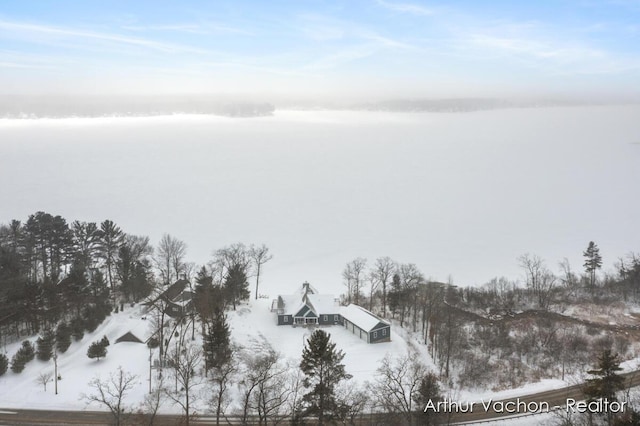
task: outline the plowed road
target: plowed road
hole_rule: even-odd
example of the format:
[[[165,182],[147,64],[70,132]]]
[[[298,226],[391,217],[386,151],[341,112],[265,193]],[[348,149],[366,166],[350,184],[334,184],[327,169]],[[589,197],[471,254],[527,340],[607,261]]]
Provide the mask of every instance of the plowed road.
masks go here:
[[[86,411],[56,411],[44,410],[10,409],[0,408],[0,425],[106,425],[113,424],[113,417],[108,412]],[[581,384],[568,387],[500,400],[498,401],[505,404],[509,402],[515,403],[519,401],[525,404],[533,402],[541,404],[546,403],[551,409],[564,406],[569,397],[577,401],[584,399]],[[497,412],[492,409],[485,410],[479,402],[474,405],[474,412],[452,414],[448,420],[448,424],[466,423],[471,424],[514,415],[509,412]],[[166,426],[181,425],[181,417],[173,415],[158,415],[153,425]],[[627,387],[640,386],[640,371],[624,374]],[[191,421],[191,425],[210,425],[215,424],[215,418],[208,416],[203,416]],[[221,420],[221,424],[240,424],[240,419],[236,417]],[[367,424],[375,424],[375,415],[367,416],[358,423]]]

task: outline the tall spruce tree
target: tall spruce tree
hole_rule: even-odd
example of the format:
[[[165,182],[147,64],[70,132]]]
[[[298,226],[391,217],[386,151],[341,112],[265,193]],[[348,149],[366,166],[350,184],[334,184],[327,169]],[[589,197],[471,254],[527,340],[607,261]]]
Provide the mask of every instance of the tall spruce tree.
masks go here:
[[[584,267],[587,274],[589,278],[590,287],[593,288],[595,284],[595,274],[596,270],[601,268],[602,264],[602,258],[598,246],[592,241],[590,241],[587,248],[583,253],[585,260]]]
[[[235,311],[237,303],[243,300],[247,300],[250,296],[249,285],[244,266],[239,263],[235,263],[229,270],[225,279],[224,286],[227,300],[231,302]]]
[[[72,330],[66,322],[60,322],[56,329],[56,347],[58,352],[63,353],[68,349],[71,343],[71,336]]]
[[[205,369],[207,371],[213,368],[217,368],[227,363],[231,359],[230,331],[226,316],[223,311],[217,309],[209,325],[203,340],[203,349],[205,361]]]
[[[300,368],[305,375],[303,385],[311,390],[302,397],[305,408],[304,415],[314,415],[318,417],[318,424],[321,425],[339,418],[340,414],[340,408],[345,406],[336,399],[335,388],[340,381],[349,379],[353,376],[345,372],[345,366],[341,362],[344,357],[344,352],[336,349],[336,345],[330,341],[330,334],[318,328],[309,338],[303,350]]]
[[[600,398],[605,398],[611,402],[616,400],[615,393],[623,388],[624,378],[616,373],[622,370],[620,366],[621,361],[618,354],[613,354],[610,349],[605,349],[598,358],[598,364],[597,369],[589,370],[588,373],[597,377],[592,379],[588,379],[584,391],[585,393],[592,401]]]
[[[42,336],[37,339],[37,359],[44,361],[48,361],[53,354],[53,350],[55,342],[55,335],[53,331],[49,329],[47,329],[43,332]]]

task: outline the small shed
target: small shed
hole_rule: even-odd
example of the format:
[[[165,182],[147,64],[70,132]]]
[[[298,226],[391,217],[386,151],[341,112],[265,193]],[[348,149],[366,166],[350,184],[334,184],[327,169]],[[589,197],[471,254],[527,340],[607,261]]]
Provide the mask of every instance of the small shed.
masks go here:
[[[130,331],[128,331],[128,332],[124,334],[117,339],[116,339],[115,343],[126,342],[143,343],[143,341],[136,336]]]
[[[345,307],[342,307],[341,312],[344,327],[348,330],[368,343],[373,343],[386,342],[390,341],[390,323],[358,305],[351,304]]]

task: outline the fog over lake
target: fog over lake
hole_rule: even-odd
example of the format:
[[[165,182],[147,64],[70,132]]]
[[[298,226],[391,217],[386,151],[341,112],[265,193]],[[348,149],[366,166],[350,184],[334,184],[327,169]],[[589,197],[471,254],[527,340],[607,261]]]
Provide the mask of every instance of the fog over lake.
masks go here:
[[[576,271],[582,271],[582,253],[591,239],[599,245],[606,270],[612,269],[617,258],[630,251],[640,251],[640,106],[586,106],[499,110],[465,113],[395,113],[340,111],[276,111],[274,117],[240,118],[189,116],[39,120],[0,120],[0,223],[23,220],[38,210],[86,221],[112,220],[129,233],[149,236],[155,246],[164,232],[188,243],[188,260],[201,264],[209,260],[213,250],[235,242],[267,244],[275,258],[264,267],[263,294],[291,288],[306,280],[328,292],[343,292],[341,270],[352,258],[389,256],[402,263],[416,263],[426,276],[445,282],[450,274],[455,285],[481,285],[495,276],[522,278],[515,258],[527,252],[541,256],[555,273],[558,262],[567,257]]]

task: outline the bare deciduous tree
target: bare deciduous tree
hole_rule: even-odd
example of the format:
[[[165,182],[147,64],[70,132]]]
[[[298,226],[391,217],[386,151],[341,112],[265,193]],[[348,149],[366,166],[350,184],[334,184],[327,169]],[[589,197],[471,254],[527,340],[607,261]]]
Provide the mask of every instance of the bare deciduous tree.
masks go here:
[[[43,385],[44,389],[45,393],[46,391],[46,387],[47,385],[51,380],[54,374],[50,373],[40,373],[37,380],[38,383]]]
[[[357,258],[346,264],[342,274],[345,281],[345,285],[347,286],[347,295],[348,303],[351,303],[353,296],[354,303],[359,304],[360,289],[364,279],[364,271],[366,264],[366,258]]]
[[[259,424],[276,424],[282,421],[285,416],[281,409],[285,403],[290,392],[286,384],[286,376],[289,366],[283,365],[279,362],[280,356],[267,342],[261,342],[243,354],[244,367],[243,378],[240,383],[243,396],[243,422],[247,422],[249,414],[253,412],[258,414]]]
[[[249,249],[242,243],[236,243],[229,246],[219,249],[214,252],[214,258],[210,264],[211,270],[215,273],[214,278],[214,283],[218,284],[222,284],[224,278],[228,273],[230,269],[237,265],[248,275],[252,260],[249,254]]]
[[[145,424],[149,426],[153,426],[157,414],[159,409],[163,404],[166,398],[166,391],[164,388],[164,377],[160,375],[156,383],[156,387],[149,393],[145,396],[144,400],[141,404],[136,417],[136,424]]]
[[[352,385],[341,384],[336,390],[337,400],[340,401],[341,405],[339,409],[341,419],[343,424],[355,425],[356,418],[364,411],[365,407],[369,402],[370,398],[368,393],[361,389]],[[370,387],[367,384],[366,387]]]
[[[402,356],[395,358],[385,357],[377,371],[377,378],[372,388],[376,402],[380,408],[388,413],[398,415],[401,420],[400,424],[413,424],[414,411],[416,411],[414,397],[419,388],[423,378],[427,375],[428,371],[426,367],[419,361],[419,357],[414,349],[410,348],[408,353]]]
[[[382,286],[382,301],[383,317],[386,318],[387,292],[387,286],[390,282],[393,275],[395,271],[395,262],[389,257],[383,257],[376,259],[374,268],[371,273],[376,277],[378,284]]]
[[[184,242],[175,238],[168,234],[164,234],[158,245],[155,255],[155,260],[164,284],[169,285],[180,278],[180,274],[184,272],[185,265],[184,258],[186,254],[187,246]]]
[[[212,367],[210,379],[213,389],[212,403],[215,411],[216,421],[216,425],[220,425],[220,420],[229,402],[228,399],[228,392],[235,375],[238,370],[236,365],[237,349],[233,347],[229,360],[219,365]]]
[[[369,311],[373,311],[373,307],[375,294],[380,284],[380,283],[372,270],[368,275],[367,273],[367,279],[369,283]]]
[[[174,371],[175,377],[179,388],[172,392],[167,391],[167,396],[182,408],[185,414],[186,426],[190,424],[191,413],[190,409],[194,399],[194,389],[202,383],[196,371],[202,357],[202,352],[200,348],[191,344],[180,347],[172,353],[169,362]]]
[[[536,255],[524,254],[518,258],[519,266],[524,269],[526,277],[526,283],[527,287],[532,293],[535,298],[538,305],[541,309],[546,309],[550,301],[551,292],[555,284],[556,278],[546,267],[543,260]]]
[[[253,262],[253,265],[255,269],[256,279],[256,283],[255,298],[257,301],[258,295],[259,281],[261,269],[262,264],[263,265],[274,257],[269,253],[269,249],[266,245],[262,244],[261,246],[256,246],[252,245],[249,250],[249,255]]]
[[[96,402],[105,406],[109,409],[114,418],[116,426],[120,426],[125,414],[125,408],[124,401],[126,394],[138,384],[137,376],[126,372],[119,366],[117,372],[109,374],[109,379],[101,380],[98,376],[89,382],[89,386],[94,389],[95,393],[87,395],[83,393],[82,397],[87,403]]]

